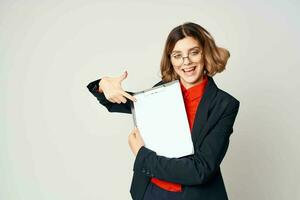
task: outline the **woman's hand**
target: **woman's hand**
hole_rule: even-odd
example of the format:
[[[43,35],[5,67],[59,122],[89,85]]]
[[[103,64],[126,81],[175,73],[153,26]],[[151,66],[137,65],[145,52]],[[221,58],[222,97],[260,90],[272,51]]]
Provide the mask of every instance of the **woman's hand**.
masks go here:
[[[133,101],[136,101],[136,98],[124,91],[121,86],[122,81],[126,78],[128,74],[126,70],[121,76],[115,77],[103,77],[99,83],[99,92],[103,92],[107,100],[113,103],[118,103],[118,104],[122,103],[126,103],[127,99],[125,97]]]
[[[129,135],[128,140],[129,145],[134,155],[136,156],[139,150],[143,145],[144,147],[144,142],[140,134],[139,129],[135,127]]]

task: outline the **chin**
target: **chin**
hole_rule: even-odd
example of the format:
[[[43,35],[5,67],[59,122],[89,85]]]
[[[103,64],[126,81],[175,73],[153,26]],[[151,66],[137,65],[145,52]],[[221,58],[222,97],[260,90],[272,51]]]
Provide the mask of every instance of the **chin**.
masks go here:
[[[185,73],[183,70],[179,69],[175,70],[179,76],[181,81],[182,81],[187,84],[187,85],[192,86],[198,83],[199,83],[199,79],[203,77],[204,73],[203,75],[203,68],[199,66],[196,65],[195,70],[193,73],[193,75],[189,75],[189,73]]]
[[[183,76],[182,75],[181,80],[191,87],[199,83],[200,81],[200,77],[202,81],[203,74],[200,74],[200,75],[193,77],[187,77]]]
[[[192,80],[184,81],[191,86],[193,86],[197,84],[198,82],[199,84],[199,79],[195,79],[197,80]]]
[[[199,82],[199,80],[203,78],[203,74],[198,74],[198,75],[190,77],[182,76],[182,79],[186,82],[190,84],[193,84]]]

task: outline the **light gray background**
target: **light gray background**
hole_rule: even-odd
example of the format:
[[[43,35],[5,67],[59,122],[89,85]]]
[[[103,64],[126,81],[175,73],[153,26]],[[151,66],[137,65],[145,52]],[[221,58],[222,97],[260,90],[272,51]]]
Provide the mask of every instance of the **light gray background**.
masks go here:
[[[226,48],[232,53],[225,72],[214,77],[217,85],[240,100],[241,106],[234,128],[229,149],[221,166],[229,197],[234,200],[265,200],[300,199],[299,118],[296,114],[299,109],[299,14],[299,1],[239,1],[235,0],[221,1],[183,1],[179,0],[125,1],[70,1],[52,0],[44,1],[0,0],[0,7],[0,141],[0,200],[61,200],[130,199],[129,189],[131,180],[134,157],[128,146],[127,137],[133,127],[131,115],[111,113],[97,103],[96,99],[87,91],[86,84],[103,76],[117,76],[127,69],[129,74],[123,85],[125,90],[136,91],[153,86],[159,79],[159,65],[165,40],[172,28],[187,21],[195,22],[204,26],[214,37],[218,45]]]

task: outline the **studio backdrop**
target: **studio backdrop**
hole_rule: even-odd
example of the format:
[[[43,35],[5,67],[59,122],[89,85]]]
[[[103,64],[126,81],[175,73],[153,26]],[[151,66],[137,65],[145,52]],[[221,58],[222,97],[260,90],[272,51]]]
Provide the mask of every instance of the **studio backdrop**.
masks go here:
[[[0,200],[67,200],[131,199],[129,189],[133,172],[134,157],[128,145],[128,136],[133,127],[132,116],[127,114],[109,113],[89,92],[86,87],[88,83],[104,76],[120,76],[126,69],[129,75],[122,85],[125,90],[138,91],[151,87],[160,80],[160,61],[167,36],[171,29],[185,22],[194,22],[203,26],[212,34],[217,45],[228,49],[231,55],[224,72],[213,77],[219,87],[236,97],[240,102],[240,108],[230,140],[230,146],[221,165],[222,173],[229,198],[233,200],[267,200],[300,199],[300,186],[299,107],[300,39],[299,13],[300,5],[298,1],[240,1],[230,0],[226,1],[132,0],[125,1],[73,0],[48,0],[42,1],[0,0]]]

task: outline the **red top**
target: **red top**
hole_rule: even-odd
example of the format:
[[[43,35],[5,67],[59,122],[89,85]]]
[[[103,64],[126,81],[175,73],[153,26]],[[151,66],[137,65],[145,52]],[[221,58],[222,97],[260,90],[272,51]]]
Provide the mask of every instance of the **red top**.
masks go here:
[[[183,86],[181,82],[180,83],[181,88],[184,100],[186,110],[189,124],[190,128],[191,131],[194,123],[194,120],[198,105],[204,93],[205,88],[208,82],[208,79],[206,75],[204,75],[204,79],[198,84],[188,89],[187,89]],[[158,179],[159,178],[151,178],[151,182],[155,184],[162,189],[174,192],[181,192],[182,190],[181,184],[174,183]]]

